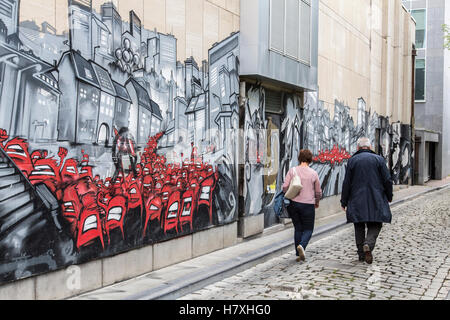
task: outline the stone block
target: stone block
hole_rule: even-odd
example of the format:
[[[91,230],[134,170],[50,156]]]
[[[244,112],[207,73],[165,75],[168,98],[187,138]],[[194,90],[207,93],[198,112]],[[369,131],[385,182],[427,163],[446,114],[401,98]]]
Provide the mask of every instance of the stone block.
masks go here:
[[[318,209],[316,209],[316,219],[322,219],[340,212],[341,210],[340,199],[340,195],[336,196],[334,196],[326,198],[320,201],[320,205]]]
[[[157,270],[192,258],[192,235],[190,235],[160,243],[155,244],[153,247],[153,270]]]
[[[35,278],[29,278],[23,280],[17,281],[7,284],[0,286],[0,300],[35,300]]]
[[[215,227],[203,231],[197,232],[192,235],[192,251],[193,257],[197,257],[214,251],[219,250],[224,248],[224,238],[223,227]]]
[[[224,248],[230,247],[236,245],[237,243],[237,228],[238,224],[239,223],[235,222],[234,223],[223,226],[224,240]]]
[[[265,215],[261,214],[260,215],[244,217],[239,219],[239,233],[238,231],[239,236],[243,238],[247,238],[261,233],[264,231],[264,216]]]
[[[52,300],[68,298],[85,292],[97,289],[102,287],[102,260],[97,260],[81,265],[74,265],[64,269],[36,277],[36,300]]]

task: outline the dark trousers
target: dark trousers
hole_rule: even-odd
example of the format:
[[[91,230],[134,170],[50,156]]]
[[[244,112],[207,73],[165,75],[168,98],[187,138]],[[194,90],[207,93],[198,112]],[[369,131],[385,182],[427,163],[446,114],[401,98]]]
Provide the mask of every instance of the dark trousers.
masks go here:
[[[312,204],[304,204],[291,201],[291,203],[287,209],[292,220],[295,229],[294,236],[295,251],[297,256],[298,256],[297,248],[300,244],[305,250],[308,245],[313,233],[315,220],[315,206]]]
[[[371,251],[373,251],[375,247],[377,239],[381,231],[382,227],[382,223],[369,222],[371,223],[354,223],[355,229],[355,237],[358,254],[362,258],[364,255],[363,247],[366,243],[368,245]],[[367,235],[366,232],[366,226],[367,228]]]

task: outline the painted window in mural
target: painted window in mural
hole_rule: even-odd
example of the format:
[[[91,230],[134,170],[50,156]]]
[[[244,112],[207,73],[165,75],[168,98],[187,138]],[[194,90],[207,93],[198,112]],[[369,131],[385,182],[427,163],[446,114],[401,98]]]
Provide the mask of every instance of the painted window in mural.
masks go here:
[[[209,59],[199,66],[193,57],[177,62],[177,40],[174,36],[144,29],[136,12],[130,12],[130,24],[124,20],[113,3],[105,1],[98,13],[93,9],[91,0],[70,0],[67,15],[68,32],[60,34],[47,22],[40,27],[31,21],[19,21],[20,0],[0,0],[0,94],[0,280],[0,284],[87,261],[112,255],[144,245],[166,240],[214,226],[234,222],[237,217],[237,134],[231,130],[238,130],[239,62],[238,53],[239,33],[233,33],[209,49]]]

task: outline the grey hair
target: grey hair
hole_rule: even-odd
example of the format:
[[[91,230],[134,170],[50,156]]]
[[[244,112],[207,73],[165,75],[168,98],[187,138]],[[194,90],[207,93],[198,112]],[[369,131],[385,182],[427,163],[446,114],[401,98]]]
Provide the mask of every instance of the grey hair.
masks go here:
[[[371,148],[371,144],[370,139],[366,137],[361,137],[363,138],[358,139],[357,144],[357,146],[359,149],[364,148]]]

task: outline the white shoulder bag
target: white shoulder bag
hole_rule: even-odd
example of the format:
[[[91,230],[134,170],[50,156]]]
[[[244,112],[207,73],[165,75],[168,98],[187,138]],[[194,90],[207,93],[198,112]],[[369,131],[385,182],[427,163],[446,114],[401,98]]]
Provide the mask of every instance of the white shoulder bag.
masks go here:
[[[289,189],[287,191],[284,197],[290,200],[291,200],[298,196],[302,189],[303,188],[300,177],[297,173],[297,171],[295,167],[293,168],[294,172],[294,176],[292,179],[290,183]]]

